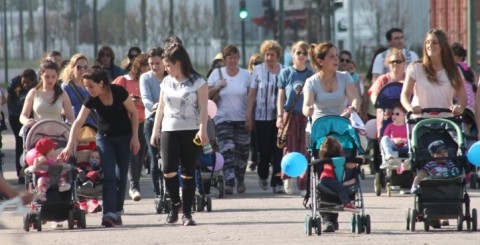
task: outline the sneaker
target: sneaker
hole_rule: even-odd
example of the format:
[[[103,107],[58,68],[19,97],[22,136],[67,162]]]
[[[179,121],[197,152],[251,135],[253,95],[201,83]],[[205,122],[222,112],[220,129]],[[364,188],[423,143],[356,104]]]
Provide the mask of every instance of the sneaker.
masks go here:
[[[357,213],[359,212],[359,210],[356,206],[351,203],[348,203],[343,206],[343,210],[346,211]]]
[[[192,214],[186,214],[182,216],[183,225],[186,226],[192,226],[196,225],[196,223],[193,219],[191,215]]]
[[[171,224],[176,223],[178,220],[178,212],[179,208],[181,205],[181,203],[177,203],[179,204],[172,204],[172,207],[167,217],[166,222],[166,223]]]
[[[98,199],[91,199],[89,205],[89,209],[88,209],[90,213],[94,213],[101,212],[103,208],[101,207],[103,206],[98,203]]]
[[[224,190],[225,194],[230,195],[234,194],[233,193],[233,188],[235,187],[231,186],[226,185]]]
[[[259,184],[261,189],[264,190],[268,190],[268,183],[267,179],[259,179]]]
[[[335,228],[332,222],[326,221],[328,222],[324,222],[323,226],[326,227],[323,230],[323,232],[335,232]]]
[[[71,186],[69,183],[63,183],[65,184],[60,185],[58,190],[60,191],[58,192],[64,192],[70,190]]]
[[[83,183],[82,186],[84,188],[89,188],[89,189],[93,188],[93,183],[91,181],[87,181]]]
[[[285,193],[284,190],[283,186],[279,186],[280,185],[276,186],[273,186],[272,189],[273,193],[276,194],[280,194]]]
[[[129,191],[129,195],[132,199],[134,201],[139,201],[141,200],[141,196],[138,190],[134,189],[130,189]]]
[[[83,201],[81,202],[80,202],[79,206],[80,210],[82,210],[86,215],[88,212],[88,206],[87,201]]]
[[[288,178],[283,181],[283,185],[285,193],[288,194],[293,194],[294,191],[293,180],[292,178]]]
[[[109,215],[104,215],[102,218],[102,220],[101,225],[107,227],[115,227],[116,221],[116,219]]]
[[[414,194],[416,194],[420,192],[420,189],[418,185],[413,185],[411,189],[411,193]]]
[[[246,187],[244,181],[238,181],[237,186],[237,193],[241,193],[239,194],[245,193],[246,189]]]

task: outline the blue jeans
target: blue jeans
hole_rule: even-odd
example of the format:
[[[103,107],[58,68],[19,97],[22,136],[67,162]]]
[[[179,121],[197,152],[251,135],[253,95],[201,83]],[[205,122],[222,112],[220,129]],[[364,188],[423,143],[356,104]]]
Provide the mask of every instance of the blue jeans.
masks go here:
[[[145,161],[146,146],[147,142],[146,142],[144,137],[142,137],[144,134],[144,125],[143,123],[139,123],[138,130],[138,134],[139,138],[140,148],[137,155],[132,155],[128,173],[129,178],[130,182],[130,189],[140,191],[140,185],[139,183],[141,175],[141,171],[143,167],[144,159]]]
[[[104,178],[103,181],[103,215],[110,215],[114,217],[123,210],[126,188],[128,169],[132,155],[130,148],[131,134],[117,137],[112,137],[100,135],[97,135],[96,141],[103,169]]]
[[[144,136],[146,141],[148,152],[150,156],[150,171],[153,186],[153,190],[155,194],[156,195],[160,195],[160,185],[159,180],[160,172],[161,172],[159,168],[159,148],[155,147],[150,144],[150,140],[152,133],[153,128],[154,120],[153,118],[148,118],[145,120],[144,127]]]
[[[408,147],[406,143],[403,147],[397,147],[393,142],[390,137],[384,136],[383,136],[380,143],[382,151],[383,151],[385,157],[386,156],[391,156],[389,155],[395,156],[394,151],[399,152],[404,152],[408,151]]]

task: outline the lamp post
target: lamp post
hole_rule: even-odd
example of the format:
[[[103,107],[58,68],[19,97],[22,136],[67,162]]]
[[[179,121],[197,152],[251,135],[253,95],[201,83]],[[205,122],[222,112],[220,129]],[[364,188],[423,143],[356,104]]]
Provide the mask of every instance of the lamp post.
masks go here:
[[[248,13],[246,10],[246,4],[245,0],[240,0],[239,4],[240,4],[239,12],[239,16],[241,19],[241,29],[242,55],[242,66],[245,67],[246,67],[246,63],[245,40],[245,19],[247,18],[248,14]]]

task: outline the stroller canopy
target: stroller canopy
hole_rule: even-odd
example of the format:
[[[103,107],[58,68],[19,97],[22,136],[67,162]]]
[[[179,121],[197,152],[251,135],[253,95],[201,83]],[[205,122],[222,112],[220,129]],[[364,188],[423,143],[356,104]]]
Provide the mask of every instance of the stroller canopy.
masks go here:
[[[345,157],[354,157],[358,154],[363,154],[364,151],[360,143],[359,137],[355,128],[350,125],[350,121],[346,118],[341,116],[331,115],[329,116],[325,116],[318,119],[313,123],[311,130],[311,143],[310,147],[314,147],[311,152],[316,152],[326,137],[329,136],[335,137],[340,143],[344,149]]]
[[[394,104],[399,102],[400,100],[400,95],[402,90],[403,84],[399,82],[394,82],[386,84],[382,89],[381,89],[375,102],[375,108],[380,109],[391,109],[394,105]]]

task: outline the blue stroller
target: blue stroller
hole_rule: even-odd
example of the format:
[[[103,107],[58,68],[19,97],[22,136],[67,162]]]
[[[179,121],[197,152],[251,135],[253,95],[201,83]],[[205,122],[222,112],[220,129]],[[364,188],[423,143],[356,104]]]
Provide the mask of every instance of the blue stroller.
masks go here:
[[[407,230],[415,231],[416,227],[416,222],[424,222],[424,231],[429,231],[430,227],[440,228],[438,220],[443,219],[457,219],[457,231],[463,230],[463,222],[465,222],[467,230],[477,231],[477,210],[474,208],[470,210],[470,198],[465,186],[465,172],[469,170],[469,165],[466,159],[465,153],[466,151],[465,138],[456,118],[421,118],[419,119],[409,119],[409,123],[416,123],[412,130],[411,136],[409,136],[410,146],[409,153],[412,164],[412,169],[417,170],[421,169],[424,164],[434,159],[430,156],[427,147],[431,142],[438,140],[442,140],[445,144],[448,150],[448,160],[452,161],[462,172],[460,176],[453,178],[444,179],[434,178],[426,178],[420,182],[420,192],[415,194],[414,207],[407,210],[406,225]],[[449,112],[448,109],[427,108],[422,110],[422,113],[429,112]],[[411,115],[408,112],[407,118]]]
[[[311,235],[313,229],[317,235],[321,235],[321,219],[320,212],[328,212],[335,213],[344,211],[338,195],[327,187],[318,184],[322,168],[321,164],[330,163],[334,165],[337,180],[343,183],[344,171],[345,162],[354,162],[358,164],[355,170],[355,183],[351,186],[347,188],[347,192],[357,207],[361,209],[360,214],[353,214],[351,220],[351,231],[359,234],[363,232],[369,234],[371,229],[370,215],[365,215],[363,196],[361,188],[359,175],[360,171],[360,164],[364,163],[363,158],[356,158],[357,154],[363,154],[363,152],[357,132],[350,124],[350,122],[347,118],[339,116],[325,116],[316,120],[311,127],[310,145],[308,150],[310,151],[312,162],[308,165],[307,176],[307,191],[303,204],[306,209],[310,209],[312,213],[305,217],[305,231],[307,235]],[[330,159],[322,159],[312,160],[318,158],[318,152],[321,145],[327,136],[331,136],[337,139],[343,147],[345,157],[334,158]],[[337,200],[333,203],[324,201],[321,199]],[[313,200],[309,204],[310,194]]]

